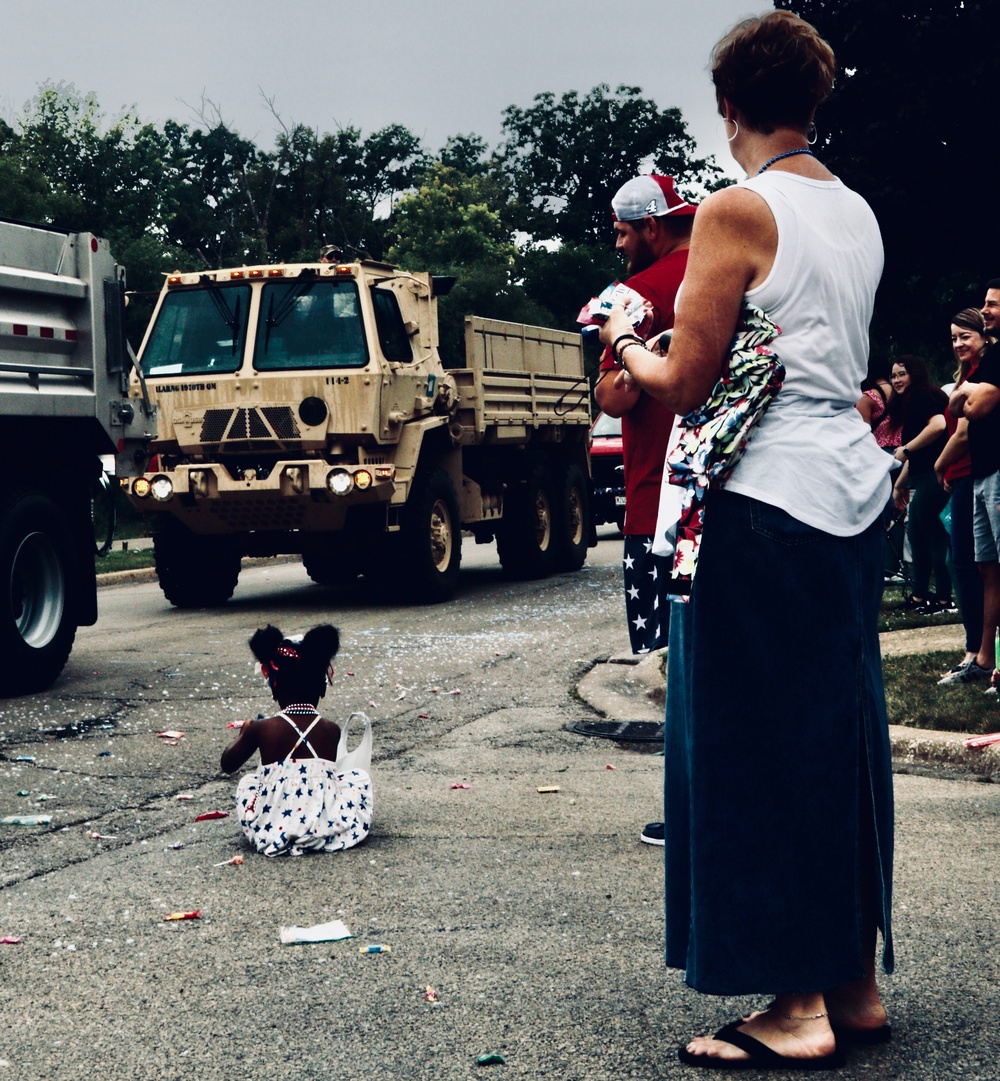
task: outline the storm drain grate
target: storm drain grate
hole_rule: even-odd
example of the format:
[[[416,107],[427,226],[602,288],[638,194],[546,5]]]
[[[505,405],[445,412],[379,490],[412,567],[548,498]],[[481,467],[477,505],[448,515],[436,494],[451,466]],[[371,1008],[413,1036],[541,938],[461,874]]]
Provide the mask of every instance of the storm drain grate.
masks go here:
[[[622,742],[662,742],[664,738],[664,725],[660,723],[637,721],[620,722],[616,721],[579,721],[567,726],[568,730],[582,735],[610,739]]]

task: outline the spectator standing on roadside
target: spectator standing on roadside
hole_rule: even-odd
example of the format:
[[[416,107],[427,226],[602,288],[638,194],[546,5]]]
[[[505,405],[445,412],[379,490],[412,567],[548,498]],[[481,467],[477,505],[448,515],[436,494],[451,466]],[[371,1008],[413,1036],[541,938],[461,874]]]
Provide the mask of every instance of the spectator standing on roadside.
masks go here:
[[[950,547],[952,575],[965,631],[965,654],[961,662],[944,675],[938,683],[969,682],[969,662],[976,659],[982,639],[984,599],[983,581],[976,563],[973,524],[973,483],[968,447],[967,420],[954,416],[950,409],[946,412],[949,440],[935,464],[935,474],[943,489],[950,494]],[[989,343],[982,312],[974,308],[967,308],[955,315],[951,324],[951,342],[957,365],[954,384],[944,388],[950,395],[975,372]]]
[[[1000,347],[995,340],[1000,333],[1000,278],[989,280],[982,310],[986,335],[994,340],[986,350],[975,372],[953,392],[949,400],[949,410],[968,421],[967,434],[973,484],[973,524],[976,562],[983,580],[984,596],[983,632],[978,653],[965,667],[965,677],[960,682],[988,679],[996,663],[995,642],[1000,614],[1000,471]]]
[[[669,410],[636,386],[617,388],[613,385],[617,367],[606,350],[595,390],[597,405],[610,416],[621,417],[626,501],[623,540],[623,573],[626,613],[632,653],[643,654],[666,646],[670,606],[665,592],[670,562],[652,554],[666,446],[673,417]],[[655,336],[673,327],[675,298],[685,272],[692,225],[697,208],[675,193],[673,177],[651,174],[633,178],[618,190],[611,202],[616,245],[627,261],[626,285],[645,298],[654,308],[647,335]],[[649,823],[640,835],[644,842],[663,845],[663,823]]]
[[[885,450],[894,451],[900,442],[899,424],[893,424],[888,407],[894,394],[890,377],[886,374],[887,366],[870,364],[869,369],[869,376],[862,385],[862,395],[857,404],[858,410],[869,424],[879,446]]]
[[[626,610],[632,653],[640,654],[666,646],[669,609],[661,585],[670,566],[651,554],[668,436],[673,417],[669,410],[636,386],[617,388],[613,385],[617,368],[609,351],[605,351],[595,392],[596,403],[608,415],[621,418],[626,499],[623,555]],[[626,257],[628,277],[624,283],[651,303],[653,311],[646,334],[651,337],[673,327],[675,298],[685,272],[695,206],[684,201],[675,191],[672,177],[643,174],[621,186],[612,201],[616,249]]]
[[[897,511],[907,510],[907,532],[912,558],[913,578],[911,594],[903,606],[923,615],[928,615],[951,608],[951,579],[947,563],[948,533],[939,517],[948,501],[948,495],[937,482],[933,467],[947,440],[947,428],[944,414],[948,406],[948,396],[931,383],[925,362],[917,356],[904,355],[897,358],[892,367],[893,399],[889,406],[890,415],[901,423],[901,442],[893,456],[903,464],[894,486],[894,501]],[[933,572],[936,594],[930,595],[929,585]]]
[[[665,722],[666,960],[699,992],[714,995],[767,994],[770,1006],[678,1049],[682,1062],[699,1067],[834,1068],[843,1062],[843,1042],[881,1043],[890,1035],[875,979],[876,934],[883,930],[883,965],[891,972],[892,775],[878,636],[883,550],[882,516],[890,497],[889,463],[855,407],[869,356],[869,326],[884,254],[872,208],[811,155],[814,112],[832,91],[836,58],[812,26],[785,10],[739,22],[714,48],[711,70],[731,149],[749,179],[709,195],[699,208],[669,355],[659,358],[629,336],[623,308],[615,308],[601,333],[629,377],[680,415],[704,404],[723,373],[744,307],[758,308],[782,332],[773,345],[786,377],[724,487],[708,489],[698,565],[688,603],[676,605],[671,617]]]

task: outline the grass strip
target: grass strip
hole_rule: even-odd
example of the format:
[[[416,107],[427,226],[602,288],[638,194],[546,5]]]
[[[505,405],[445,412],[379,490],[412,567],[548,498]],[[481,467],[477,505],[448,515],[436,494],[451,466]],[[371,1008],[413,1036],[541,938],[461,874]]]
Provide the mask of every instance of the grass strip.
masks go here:
[[[152,548],[139,550],[113,551],[102,557],[95,557],[96,570],[98,575],[145,568],[154,566],[154,554]]]
[[[938,681],[957,660],[954,651],[883,657],[883,669],[888,717],[890,724],[944,731],[957,731],[979,734],[1000,731],[1000,697],[984,693],[990,684],[985,680],[964,684],[939,685]]]

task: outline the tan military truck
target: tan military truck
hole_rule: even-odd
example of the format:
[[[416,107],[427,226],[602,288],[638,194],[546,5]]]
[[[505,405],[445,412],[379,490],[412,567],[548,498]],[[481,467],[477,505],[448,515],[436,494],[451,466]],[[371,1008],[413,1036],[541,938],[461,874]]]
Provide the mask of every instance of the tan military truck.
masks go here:
[[[312,580],[327,585],[356,580],[389,585],[413,600],[442,601],[457,588],[463,529],[482,544],[496,538],[501,565],[514,577],[537,577],[582,566],[591,537],[588,508],[589,397],[579,335],[477,318],[466,319],[466,356],[453,368],[438,356],[437,299],[452,281],[371,261],[349,263],[272,265],[170,275],[166,281],[138,355],[146,387],[158,410],[158,431],[146,469],[128,488],[137,508],[153,513],[156,569],[165,596],[177,607],[219,605],[232,596],[243,557],[299,553]]]

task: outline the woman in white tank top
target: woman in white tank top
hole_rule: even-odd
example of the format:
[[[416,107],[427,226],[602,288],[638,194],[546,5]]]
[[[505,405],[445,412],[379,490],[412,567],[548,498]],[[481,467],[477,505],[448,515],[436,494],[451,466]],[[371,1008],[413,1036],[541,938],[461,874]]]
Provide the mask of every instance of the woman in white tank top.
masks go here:
[[[891,972],[892,778],[877,632],[884,541],[880,519],[890,497],[889,462],[855,407],[868,363],[868,329],[882,265],[882,241],[870,207],[818,161],[811,148],[814,112],[832,89],[835,60],[812,26],[783,10],[741,22],[715,46],[711,71],[733,154],[749,179],[711,195],[698,210],[668,358],[656,356],[632,338],[622,312],[614,313],[601,335],[629,377],[680,417],[705,402],[722,373],[743,305],[759,307],[782,332],[770,345],[786,368],[785,380],[724,489],[707,495],[698,571],[688,603],[676,605],[670,623],[665,744],[666,962],[685,969],[688,984],[710,994],[767,996],[774,1001],[753,1016],[681,1046],[680,1059],[691,1065],[837,1067],[846,1043],[880,1043],[891,1036],[874,978],[877,931],[883,932],[882,965]]]

